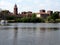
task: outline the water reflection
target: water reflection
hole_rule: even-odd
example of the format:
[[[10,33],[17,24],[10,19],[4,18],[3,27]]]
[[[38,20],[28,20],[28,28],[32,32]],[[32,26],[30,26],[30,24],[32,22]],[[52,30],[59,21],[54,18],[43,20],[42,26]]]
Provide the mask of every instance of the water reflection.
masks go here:
[[[44,30],[42,31],[46,30],[50,30],[50,31],[54,30],[55,31],[60,29],[60,28],[54,27],[55,28],[50,28],[40,27],[40,30]]]
[[[49,26],[48,28],[49,24],[47,24],[48,26],[45,25],[47,27],[44,27],[44,25],[44,24],[39,25],[41,24],[32,24],[34,25],[30,24],[26,24],[25,23],[23,24],[22,24],[18,23],[20,24],[14,23],[16,24],[12,24],[9,26],[0,26],[0,45],[60,45],[60,28],[58,27],[54,27],[54,26],[58,26],[59,24],[54,25],[52,28],[50,24],[50,28]],[[30,25],[31,25],[31,26],[30,27]],[[37,25],[37,26],[36,27],[36,25]],[[41,26],[42,26],[42,27],[41,28]]]
[[[36,29],[38,27],[21,27],[21,29]]]
[[[17,45],[17,39],[18,29],[17,25],[15,25],[14,30],[14,36],[13,45]]]
[[[9,23],[5,24],[7,23],[4,23],[0,24],[0,26],[10,26],[10,24]]]

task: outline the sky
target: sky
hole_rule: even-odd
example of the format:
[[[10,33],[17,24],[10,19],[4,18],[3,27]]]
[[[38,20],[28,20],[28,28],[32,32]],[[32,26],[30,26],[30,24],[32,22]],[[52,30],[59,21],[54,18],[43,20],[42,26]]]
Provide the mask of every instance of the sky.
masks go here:
[[[60,0],[0,0],[0,8],[4,10],[10,10],[8,11],[13,12],[14,5],[17,4],[18,10],[18,12],[26,11],[39,12],[39,10],[43,9],[47,10],[60,11]]]

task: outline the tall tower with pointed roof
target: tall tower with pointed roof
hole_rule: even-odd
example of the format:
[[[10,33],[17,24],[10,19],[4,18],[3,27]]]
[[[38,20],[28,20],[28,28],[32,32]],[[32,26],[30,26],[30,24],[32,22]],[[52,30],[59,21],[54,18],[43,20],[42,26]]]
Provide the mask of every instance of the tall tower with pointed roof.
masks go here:
[[[15,3],[14,10],[14,15],[18,15],[18,9],[16,4]]]

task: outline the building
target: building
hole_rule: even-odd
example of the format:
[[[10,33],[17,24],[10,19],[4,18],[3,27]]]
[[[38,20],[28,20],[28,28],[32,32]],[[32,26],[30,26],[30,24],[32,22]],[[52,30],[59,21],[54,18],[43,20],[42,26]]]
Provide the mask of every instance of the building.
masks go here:
[[[40,10],[39,15],[40,13],[40,17],[45,18],[46,18],[50,15],[48,13],[47,14],[45,10]]]
[[[53,13],[53,11],[49,10],[48,9],[47,14],[52,15]]]
[[[23,13],[22,11],[20,16],[22,17],[26,17],[27,12],[23,11]]]
[[[44,13],[40,13],[40,17],[41,17],[46,19],[49,15],[50,14]]]
[[[15,3],[14,10],[14,15],[17,17],[31,17],[33,13],[30,11],[26,12],[26,11],[20,13],[22,14],[18,14],[18,9],[16,4]],[[46,18],[54,13],[52,12],[54,11],[49,10],[46,12],[47,11],[43,9],[41,10],[37,13],[35,13],[37,18],[38,17]],[[60,11],[59,13],[59,18],[60,16]]]
[[[39,13],[45,13],[45,10],[43,9],[39,11],[41,12]]]
[[[37,18],[40,18],[41,17],[40,13],[35,13]]]
[[[30,11],[28,11],[27,14],[28,17],[31,17],[33,13]]]
[[[18,15],[18,9],[16,4],[15,3],[14,10],[14,15]]]
[[[21,16],[24,17],[31,17],[32,16],[32,12],[31,11],[25,12],[26,11],[22,12],[21,11]]]

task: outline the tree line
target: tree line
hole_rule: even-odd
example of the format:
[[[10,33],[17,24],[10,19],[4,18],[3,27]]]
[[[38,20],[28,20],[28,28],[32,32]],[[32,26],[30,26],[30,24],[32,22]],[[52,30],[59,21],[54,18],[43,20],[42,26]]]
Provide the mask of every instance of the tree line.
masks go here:
[[[7,22],[22,22],[26,23],[24,22],[29,23],[27,22],[32,23],[30,22],[35,23],[42,23],[49,22],[47,23],[56,22],[60,22],[60,20],[59,13],[55,12],[46,18],[46,19],[42,17],[38,18],[37,18],[35,13],[33,13],[31,17],[23,17],[17,18],[16,16],[12,15],[9,14],[11,13],[7,10],[4,10],[0,12],[0,20],[5,19],[9,21]],[[13,20],[15,21],[12,21]]]

